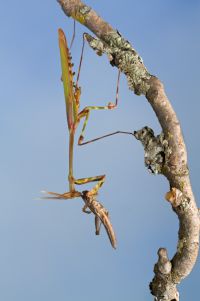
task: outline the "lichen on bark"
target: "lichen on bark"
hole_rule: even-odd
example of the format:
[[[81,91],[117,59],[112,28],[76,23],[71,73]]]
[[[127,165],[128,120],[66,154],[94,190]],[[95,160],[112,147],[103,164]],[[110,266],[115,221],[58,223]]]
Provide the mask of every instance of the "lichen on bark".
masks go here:
[[[131,90],[133,90],[137,95],[146,94],[150,86],[147,81],[151,76],[144,65],[141,57],[137,53],[134,49],[119,33],[119,32],[114,30],[104,35],[103,42],[101,39],[95,38],[89,35],[90,34],[85,35],[86,39],[91,47],[99,54],[106,53],[108,56],[109,60],[112,65],[117,67],[127,76],[128,84]]]

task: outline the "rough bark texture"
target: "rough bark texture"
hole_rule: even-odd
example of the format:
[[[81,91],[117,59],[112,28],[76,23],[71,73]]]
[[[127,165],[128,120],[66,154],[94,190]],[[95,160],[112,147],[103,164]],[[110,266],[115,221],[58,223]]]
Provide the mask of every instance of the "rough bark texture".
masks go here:
[[[105,52],[108,56],[110,63],[118,68],[126,75],[130,89],[137,95],[141,94],[145,95],[153,109],[160,123],[163,132],[159,136],[155,137],[153,131],[147,127],[133,133],[136,138],[141,141],[144,147],[145,155],[145,164],[152,172],[164,174],[169,182],[170,190],[165,197],[171,203],[172,209],[177,215],[179,222],[179,227],[177,251],[173,258],[169,260],[167,254],[167,250],[163,248],[158,249],[158,261],[155,265],[154,270],[155,275],[150,285],[151,293],[155,296],[155,300],[162,301],[179,301],[179,294],[176,285],[190,273],[197,259],[199,244],[199,236],[200,224],[199,213],[192,190],[189,177],[189,172],[187,164],[187,153],[181,130],[179,121],[165,93],[163,85],[159,79],[151,75],[145,67],[141,58],[130,44],[115,30],[89,7],[79,0],[58,0],[65,14],[72,17],[87,27],[98,37],[94,38],[88,34],[85,36],[90,46],[100,55]]]

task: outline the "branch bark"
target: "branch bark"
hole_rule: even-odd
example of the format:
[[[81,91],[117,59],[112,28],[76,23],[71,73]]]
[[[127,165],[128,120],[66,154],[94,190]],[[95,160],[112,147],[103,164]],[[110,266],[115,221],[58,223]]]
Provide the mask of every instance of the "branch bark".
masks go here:
[[[167,250],[163,248],[158,249],[158,261],[155,265],[154,270],[155,275],[150,284],[151,293],[155,296],[155,300],[162,301],[179,301],[179,294],[176,287],[191,271],[196,261],[199,247],[199,240],[200,222],[199,213],[192,190],[187,163],[187,153],[179,121],[165,93],[164,87],[161,81],[156,77],[150,74],[143,63],[142,59],[128,41],[123,38],[119,32],[112,28],[112,26],[106,22],[92,9],[79,0],[57,0],[61,6],[66,15],[75,19],[92,31],[96,35],[97,39],[86,33],[86,38],[90,46],[100,55],[106,53],[108,56],[110,63],[118,68],[126,75],[129,87],[137,95],[144,94],[152,107],[159,121],[163,132],[159,136],[155,137],[153,131],[147,127],[133,133],[136,138],[141,141],[144,147],[145,155],[145,164],[152,172],[163,174],[169,181],[170,190],[165,197],[171,203],[172,209],[177,215],[179,222],[179,228],[177,250],[173,258],[169,260],[167,254]]]

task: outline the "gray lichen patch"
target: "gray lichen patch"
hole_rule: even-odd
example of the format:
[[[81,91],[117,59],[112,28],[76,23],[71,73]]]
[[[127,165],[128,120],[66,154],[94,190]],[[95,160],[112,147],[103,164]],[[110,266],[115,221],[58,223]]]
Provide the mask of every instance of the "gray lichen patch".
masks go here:
[[[144,147],[144,159],[145,165],[151,173],[155,174],[159,174],[163,172],[164,165],[165,166],[168,162],[169,156],[171,152],[168,145],[168,141],[165,138],[163,133],[157,136],[155,136],[153,130],[146,126],[139,130],[134,132],[134,137],[140,141]]]
[[[109,51],[109,48],[108,50],[106,46],[100,39],[96,38],[93,37],[87,33],[86,34],[85,32],[84,37],[88,43],[90,47],[94,50],[95,50],[98,55],[102,55],[103,53],[107,53],[108,55]]]
[[[142,59],[128,41],[123,38],[118,31],[112,31],[102,37],[102,39],[94,38],[88,34],[86,35],[86,39],[91,47],[100,55],[103,53],[107,54],[112,65],[118,67],[127,77],[128,82],[130,89],[134,91],[138,95],[142,94],[146,94],[150,87],[150,86],[147,82],[151,76],[148,72],[143,63]]]
[[[180,205],[180,208],[182,212],[185,212],[191,209],[191,203],[190,198],[183,195],[184,197],[183,196],[182,201]]]
[[[124,39],[118,31],[112,31],[102,37],[104,40],[109,47],[114,48],[120,48],[122,50],[126,51],[130,50],[135,54],[133,55],[137,55],[136,51],[134,50],[128,41]]]
[[[87,6],[88,5],[83,5],[80,9],[80,14],[82,14],[84,16],[88,14],[91,10],[91,7]]]

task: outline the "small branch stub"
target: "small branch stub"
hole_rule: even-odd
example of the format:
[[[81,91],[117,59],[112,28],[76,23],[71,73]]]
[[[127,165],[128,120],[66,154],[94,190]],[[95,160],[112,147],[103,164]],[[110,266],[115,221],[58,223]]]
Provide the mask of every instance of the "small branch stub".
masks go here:
[[[168,260],[167,250],[164,248],[160,248],[158,251],[158,262],[155,264],[154,269],[155,276],[149,286],[150,288],[151,293],[155,296],[156,296],[155,300],[160,301],[179,301],[179,294],[176,288],[176,286],[171,280],[171,273],[172,265],[169,259]]]
[[[165,196],[166,200],[170,202],[172,205],[172,207],[177,207],[181,204],[184,199],[184,196],[182,192],[178,189],[174,187],[172,187],[172,189],[168,192],[167,192]]]

